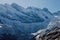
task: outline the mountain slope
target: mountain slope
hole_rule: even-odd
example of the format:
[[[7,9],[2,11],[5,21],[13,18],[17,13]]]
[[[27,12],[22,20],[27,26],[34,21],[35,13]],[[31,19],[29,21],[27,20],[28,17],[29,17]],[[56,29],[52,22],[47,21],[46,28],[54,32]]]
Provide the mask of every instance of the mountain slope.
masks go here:
[[[11,29],[10,31],[11,31],[12,34],[16,34],[17,35],[18,34],[19,37],[21,35],[22,37],[25,37],[27,35],[27,38],[28,38],[28,36],[31,37],[31,33],[34,33],[37,32],[39,30],[47,28],[47,26],[51,20],[53,20],[55,18],[52,14],[47,8],[43,8],[44,9],[36,8],[36,7],[27,7],[27,8],[24,8],[14,3],[10,5],[9,4],[0,4],[0,24],[4,25],[8,31],[9,30],[9,28]],[[5,31],[1,31],[1,32],[5,32]],[[6,25],[6,26],[5,25]],[[3,27],[4,28],[4,27]],[[10,27],[11,27],[11,28]],[[4,29],[5,30],[5,29]],[[7,32],[6,32],[7,33]],[[22,39],[23,40],[23,39]]]
[[[48,40],[52,38],[58,38],[56,36],[59,36],[60,34],[57,34],[58,33],[60,32],[60,19],[59,18],[57,18],[51,21],[49,24],[46,29],[43,29],[36,32],[36,33],[32,33],[34,36],[33,38],[36,38],[36,40],[38,40],[39,39],[40,40],[41,39],[42,40],[42,38],[44,38],[45,37],[45,39],[43,39],[44,40],[46,39],[47,40],[48,37]],[[56,32],[57,31],[57,32]],[[57,35],[56,34],[57,34]],[[50,38],[49,38],[50,37]]]
[[[20,28],[21,31],[24,31],[25,30],[25,32],[29,32],[30,33],[30,32],[34,32],[40,29],[46,28],[45,26],[47,26],[48,23],[49,23],[49,22],[54,17],[50,14],[50,12],[47,12],[44,9],[36,8],[36,7],[28,7],[28,8],[24,8],[14,3],[10,5],[9,4],[5,4],[3,5],[2,4],[0,6],[1,9],[0,9],[0,20],[2,24],[11,25],[13,27],[15,25],[17,28]],[[36,25],[38,28],[36,28]],[[46,24],[45,22],[47,22]],[[41,27],[41,26],[43,26]],[[22,30],[22,29],[24,29]],[[48,10],[47,11],[48,11]],[[16,25],[15,24],[16,24]],[[44,24],[45,24],[45,25]],[[36,28],[36,29],[35,28]]]

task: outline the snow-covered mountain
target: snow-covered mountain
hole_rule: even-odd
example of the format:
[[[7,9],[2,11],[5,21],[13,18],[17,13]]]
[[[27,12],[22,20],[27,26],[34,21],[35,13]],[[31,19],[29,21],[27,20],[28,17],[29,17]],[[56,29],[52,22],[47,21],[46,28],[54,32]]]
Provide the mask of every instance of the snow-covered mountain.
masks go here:
[[[44,37],[44,35],[47,35],[47,32],[49,34],[49,32],[50,32],[54,30],[56,31],[56,29],[58,30],[58,29],[60,29],[60,19],[59,18],[56,18],[49,23],[48,25],[47,28],[40,30],[35,33],[32,33],[32,35],[34,35],[34,37],[36,38],[36,40],[40,39],[40,37],[42,38],[42,37]],[[59,31],[60,31],[60,30]]]
[[[28,33],[33,32],[34,32],[38,30],[39,29],[47,28],[45,27],[49,22],[49,21],[53,19],[53,17],[50,12],[49,12],[47,8],[42,9],[34,7],[32,7],[24,8],[14,3],[10,5],[8,4],[3,4],[5,5],[0,4],[0,23],[3,24],[9,25],[13,27],[13,26],[16,27],[22,31],[25,32],[30,32]],[[46,22],[47,22],[47,23],[46,24]],[[44,24],[46,25],[43,25]],[[42,27],[41,28],[41,26],[42,26]],[[22,29],[23,29],[24,30],[22,30]]]
[[[39,30],[47,28],[47,26],[51,20],[55,19],[55,18],[51,12],[46,8],[41,9],[39,8],[33,7],[29,7],[25,8],[18,5],[14,3],[13,4],[9,5],[11,4],[0,4],[0,22],[1,26],[0,24],[0,29],[3,30],[2,28],[4,28],[4,30],[4,31],[0,31],[1,32],[6,32],[5,29],[5,28],[6,27],[6,31],[7,30],[11,31],[12,34],[16,33],[14,34],[18,33],[16,34],[21,33],[23,35],[24,35],[28,34],[26,35],[31,36],[29,34],[37,32]],[[5,27],[4,27],[2,26],[5,26]],[[9,32],[8,31],[8,33],[9,33]]]

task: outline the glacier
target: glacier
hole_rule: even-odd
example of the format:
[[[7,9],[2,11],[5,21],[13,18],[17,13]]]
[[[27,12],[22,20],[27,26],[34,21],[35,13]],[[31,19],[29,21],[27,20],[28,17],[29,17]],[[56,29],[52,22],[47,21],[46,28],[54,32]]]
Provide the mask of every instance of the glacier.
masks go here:
[[[48,27],[48,25],[53,19],[54,21],[56,17],[60,16],[60,14],[59,16],[60,11],[53,13],[51,13],[47,8],[39,9],[41,8],[32,7],[28,7],[26,8],[22,7],[15,3],[11,3],[13,4],[0,4],[0,35],[5,34],[3,33],[8,34],[15,35],[17,38],[17,40],[33,40],[31,38],[39,33],[40,33],[42,32],[38,32],[36,31],[41,31],[49,29],[47,28],[51,29],[51,27]],[[54,29],[54,28],[53,27],[53,29]],[[44,32],[45,32],[46,31],[44,31]],[[12,39],[11,38],[11,40],[12,40]]]

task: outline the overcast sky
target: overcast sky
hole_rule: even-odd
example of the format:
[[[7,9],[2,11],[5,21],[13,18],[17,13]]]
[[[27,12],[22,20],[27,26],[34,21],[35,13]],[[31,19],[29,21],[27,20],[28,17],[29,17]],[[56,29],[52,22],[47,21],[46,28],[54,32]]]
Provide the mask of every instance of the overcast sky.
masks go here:
[[[9,3],[7,4],[15,3],[19,4],[21,6],[25,7],[32,6],[40,8],[44,8],[44,7],[48,8],[51,12],[54,12],[60,10],[60,0],[0,0],[0,4]]]

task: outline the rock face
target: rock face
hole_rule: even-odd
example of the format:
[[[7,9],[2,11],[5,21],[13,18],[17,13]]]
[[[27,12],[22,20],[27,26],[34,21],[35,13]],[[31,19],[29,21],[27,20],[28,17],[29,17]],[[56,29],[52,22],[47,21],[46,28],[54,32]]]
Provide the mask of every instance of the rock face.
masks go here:
[[[60,40],[60,19],[56,19],[58,18],[55,19],[51,22],[49,24],[47,28],[42,30],[43,31],[39,30],[38,32],[36,32],[34,37],[32,37],[37,39],[35,40]]]

